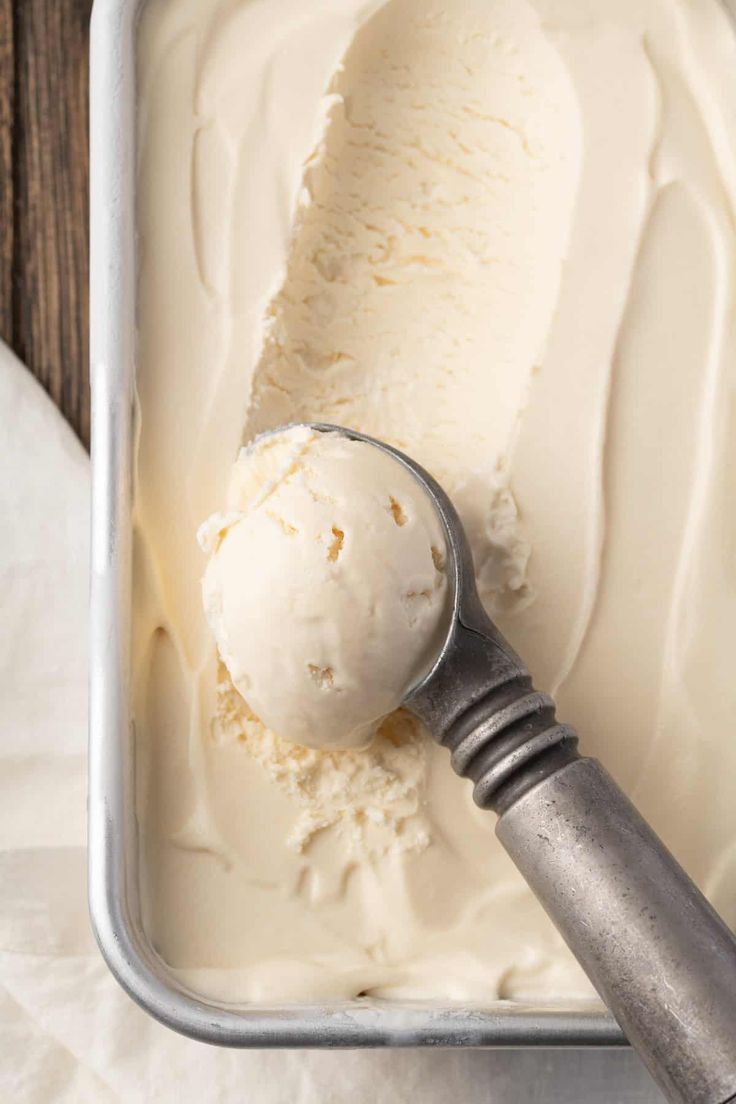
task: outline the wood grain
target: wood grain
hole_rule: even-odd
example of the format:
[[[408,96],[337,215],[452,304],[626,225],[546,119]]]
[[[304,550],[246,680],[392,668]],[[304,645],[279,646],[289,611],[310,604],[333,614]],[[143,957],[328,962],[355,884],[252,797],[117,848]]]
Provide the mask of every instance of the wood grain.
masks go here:
[[[15,87],[12,0],[0,0],[0,336],[11,343],[13,334],[12,307],[13,297],[12,282],[14,227],[13,196],[13,146]]]
[[[89,438],[88,341],[88,257],[87,50],[91,0],[0,0],[0,173],[0,326],[2,335],[35,374],[86,443]]]

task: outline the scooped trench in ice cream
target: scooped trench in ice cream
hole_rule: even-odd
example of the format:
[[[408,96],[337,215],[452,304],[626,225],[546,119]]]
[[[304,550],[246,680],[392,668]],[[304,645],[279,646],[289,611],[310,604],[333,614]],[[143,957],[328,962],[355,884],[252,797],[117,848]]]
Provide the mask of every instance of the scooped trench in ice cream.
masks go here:
[[[313,748],[361,747],[370,742],[383,718],[398,708],[409,690],[431,666],[440,648],[448,616],[445,539],[442,524],[431,502],[410,472],[374,445],[302,425],[264,436],[241,451],[232,471],[226,513],[216,514],[200,529],[200,541],[211,557],[203,581],[204,607],[222,659],[238,692],[261,721],[284,739]]]

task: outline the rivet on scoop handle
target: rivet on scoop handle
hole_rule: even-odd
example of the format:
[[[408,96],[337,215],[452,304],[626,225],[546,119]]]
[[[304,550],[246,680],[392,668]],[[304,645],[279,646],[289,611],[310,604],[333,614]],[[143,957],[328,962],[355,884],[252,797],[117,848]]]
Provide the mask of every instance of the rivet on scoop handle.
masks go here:
[[[474,781],[474,796],[479,806],[499,812],[496,833],[670,1101],[680,1104],[725,1104],[736,1099],[736,939],[605,770],[596,761],[578,756],[574,730],[557,722],[552,699],[535,691],[524,666],[469,594],[464,607],[471,610],[470,627],[457,620],[440,666],[406,703],[451,752],[455,771]]]

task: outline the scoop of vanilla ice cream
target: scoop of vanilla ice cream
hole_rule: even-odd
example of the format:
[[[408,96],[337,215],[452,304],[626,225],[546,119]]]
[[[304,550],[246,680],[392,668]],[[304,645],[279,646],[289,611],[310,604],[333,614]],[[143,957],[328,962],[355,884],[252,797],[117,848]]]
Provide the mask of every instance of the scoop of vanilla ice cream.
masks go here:
[[[215,515],[200,529],[200,542],[211,553],[203,584],[205,610],[223,660],[237,689],[261,722],[285,739],[314,748],[356,747],[369,742],[383,717],[398,707],[412,685],[428,670],[440,647],[448,615],[445,541],[441,522],[431,502],[409,472],[381,450],[335,433],[320,433],[305,427],[291,427],[242,449],[232,472],[227,513]]]

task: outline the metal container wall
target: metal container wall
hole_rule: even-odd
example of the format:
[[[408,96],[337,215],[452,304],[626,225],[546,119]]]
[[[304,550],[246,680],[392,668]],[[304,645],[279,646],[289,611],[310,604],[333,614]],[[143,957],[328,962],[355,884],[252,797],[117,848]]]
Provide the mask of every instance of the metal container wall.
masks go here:
[[[95,0],[91,38],[91,352],[93,485],[92,502],[89,795],[89,902],[94,929],[103,954],[113,974],[132,997],[154,1017],[192,1038],[222,1045],[246,1047],[509,1046],[612,1046],[626,1043],[618,1026],[595,1002],[533,1005],[498,1000],[483,1007],[359,1000],[324,1005],[260,1006],[219,1006],[184,990],[149,944],[142,928],[138,890],[132,723],[130,714],[128,666],[131,577],[131,503],[134,417],[135,331],[134,133],[135,129],[135,35],[137,14],[145,0]]]

